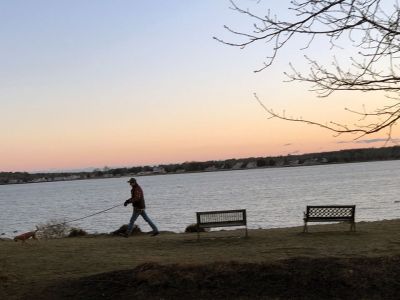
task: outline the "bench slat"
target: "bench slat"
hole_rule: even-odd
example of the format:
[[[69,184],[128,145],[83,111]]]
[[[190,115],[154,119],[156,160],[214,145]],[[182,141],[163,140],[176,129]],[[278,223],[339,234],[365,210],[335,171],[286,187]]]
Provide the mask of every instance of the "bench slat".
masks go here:
[[[242,226],[246,224],[242,221],[241,222],[233,221],[231,222],[221,222],[215,223],[217,222],[211,223],[203,223],[199,224],[199,227],[202,228],[222,227],[237,226]]]
[[[207,223],[214,223],[233,222],[239,222],[237,221],[243,222],[244,220],[243,211],[236,211],[232,212],[233,211],[229,212],[209,213],[200,213],[199,218],[200,216],[200,224]]]
[[[323,222],[342,221],[346,221],[351,223],[351,230],[354,228],[355,231],[355,205],[323,205],[319,206],[314,205],[306,207],[306,212],[304,216],[304,227],[303,231],[306,232],[307,230],[307,222]]]
[[[197,220],[197,225],[198,229],[201,228],[214,228],[218,227],[241,226],[246,226],[246,238],[247,236],[247,221],[246,212],[245,208],[240,210],[236,210],[214,211],[210,211],[196,212]],[[199,237],[199,229],[198,231],[198,239]]]

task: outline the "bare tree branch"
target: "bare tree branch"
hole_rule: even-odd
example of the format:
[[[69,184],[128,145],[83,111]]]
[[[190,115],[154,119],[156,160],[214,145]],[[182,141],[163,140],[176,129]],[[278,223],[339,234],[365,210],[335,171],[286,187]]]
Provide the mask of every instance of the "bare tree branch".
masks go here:
[[[327,97],[338,91],[359,91],[364,92],[381,91],[386,93],[389,98],[396,100],[396,104],[389,106],[383,106],[372,112],[359,112],[347,109],[351,112],[361,116],[363,121],[369,120],[368,125],[356,124],[352,126],[331,122],[327,125],[298,118],[289,118],[266,107],[256,95],[256,98],[270,117],[316,125],[332,131],[338,135],[346,133],[354,133],[360,136],[371,134],[383,130],[387,130],[389,137],[400,116],[400,9],[397,0],[291,0],[289,9],[294,13],[294,20],[282,19],[278,18],[269,11],[264,15],[239,7],[235,2],[231,0],[232,9],[253,22],[253,31],[244,32],[224,26],[230,33],[239,38],[239,42],[231,42],[214,37],[218,41],[230,46],[244,48],[249,45],[263,43],[271,51],[265,62],[255,72],[263,71],[273,64],[282,48],[287,46],[288,42],[296,37],[300,37],[306,42],[300,50],[305,50],[309,48],[317,37],[327,37],[332,48],[338,47],[338,41],[346,38],[358,52],[351,60],[350,65],[342,66],[333,56],[331,68],[321,64],[316,60],[305,56],[306,61],[309,65],[310,70],[308,74],[304,75],[297,71],[294,66],[290,64],[291,72],[285,73],[290,81],[306,82],[311,84],[311,90],[315,92],[321,97]]]

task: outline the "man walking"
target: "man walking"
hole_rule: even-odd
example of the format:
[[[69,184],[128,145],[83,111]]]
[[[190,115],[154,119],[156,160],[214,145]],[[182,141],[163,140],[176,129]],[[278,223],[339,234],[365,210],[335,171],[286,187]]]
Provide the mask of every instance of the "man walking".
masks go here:
[[[133,206],[133,213],[129,223],[127,232],[125,237],[129,237],[133,229],[134,224],[139,215],[141,215],[145,221],[149,224],[153,231],[151,235],[155,236],[159,234],[158,228],[156,226],[151,220],[145,211],[145,204],[143,192],[142,188],[140,187],[135,178],[131,178],[128,182],[132,187],[131,192],[131,198],[124,202],[124,206],[127,206],[131,202]]]

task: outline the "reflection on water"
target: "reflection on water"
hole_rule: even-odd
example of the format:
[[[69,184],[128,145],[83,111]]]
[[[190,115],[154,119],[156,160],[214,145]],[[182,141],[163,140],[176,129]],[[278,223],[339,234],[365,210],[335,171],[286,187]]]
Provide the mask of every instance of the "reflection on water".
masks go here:
[[[302,215],[306,205],[317,204],[357,204],[356,221],[367,221],[399,218],[400,200],[399,193],[400,171],[400,161],[357,163],[319,166],[263,169],[138,177],[138,181],[144,190],[148,214],[161,230],[182,232],[187,225],[195,222],[195,211],[234,209],[247,208],[248,228],[264,228],[297,226],[302,225]],[[77,181],[0,186],[0,233],[6,233],[9,237],[16,229],[20,232],[31,230],[39,223],[45,223],[51,220],[76,219],[116,205],[130,197],[130,189],[126,178],[114,178]],[[71,224],[90,232],[109,232],[128,222],[131,214],[131,207],[121,206],[112,210]],[[151,230],[140,217],[137,224],[145,231]]]

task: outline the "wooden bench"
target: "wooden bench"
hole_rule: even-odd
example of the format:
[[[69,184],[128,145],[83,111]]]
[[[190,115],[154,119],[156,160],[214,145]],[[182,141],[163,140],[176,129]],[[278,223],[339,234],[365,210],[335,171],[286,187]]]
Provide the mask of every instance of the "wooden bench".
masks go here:
[[[231,226],[246,226],[245,236],[248,237],[247,224],[246,212],[245,208],[240,210],[234,210],[214,211],[196,212],[197,220],[197,238],[200,239],[200,229],[203,228],[230,227]]]
[[[350,231],[356,231],[355,218],[355,205],[326,205],[322,206],[306,206],[306,212],[304,212],[304,225],[303,232],[308,232],[307,222],[348,222],[351,224]]]

